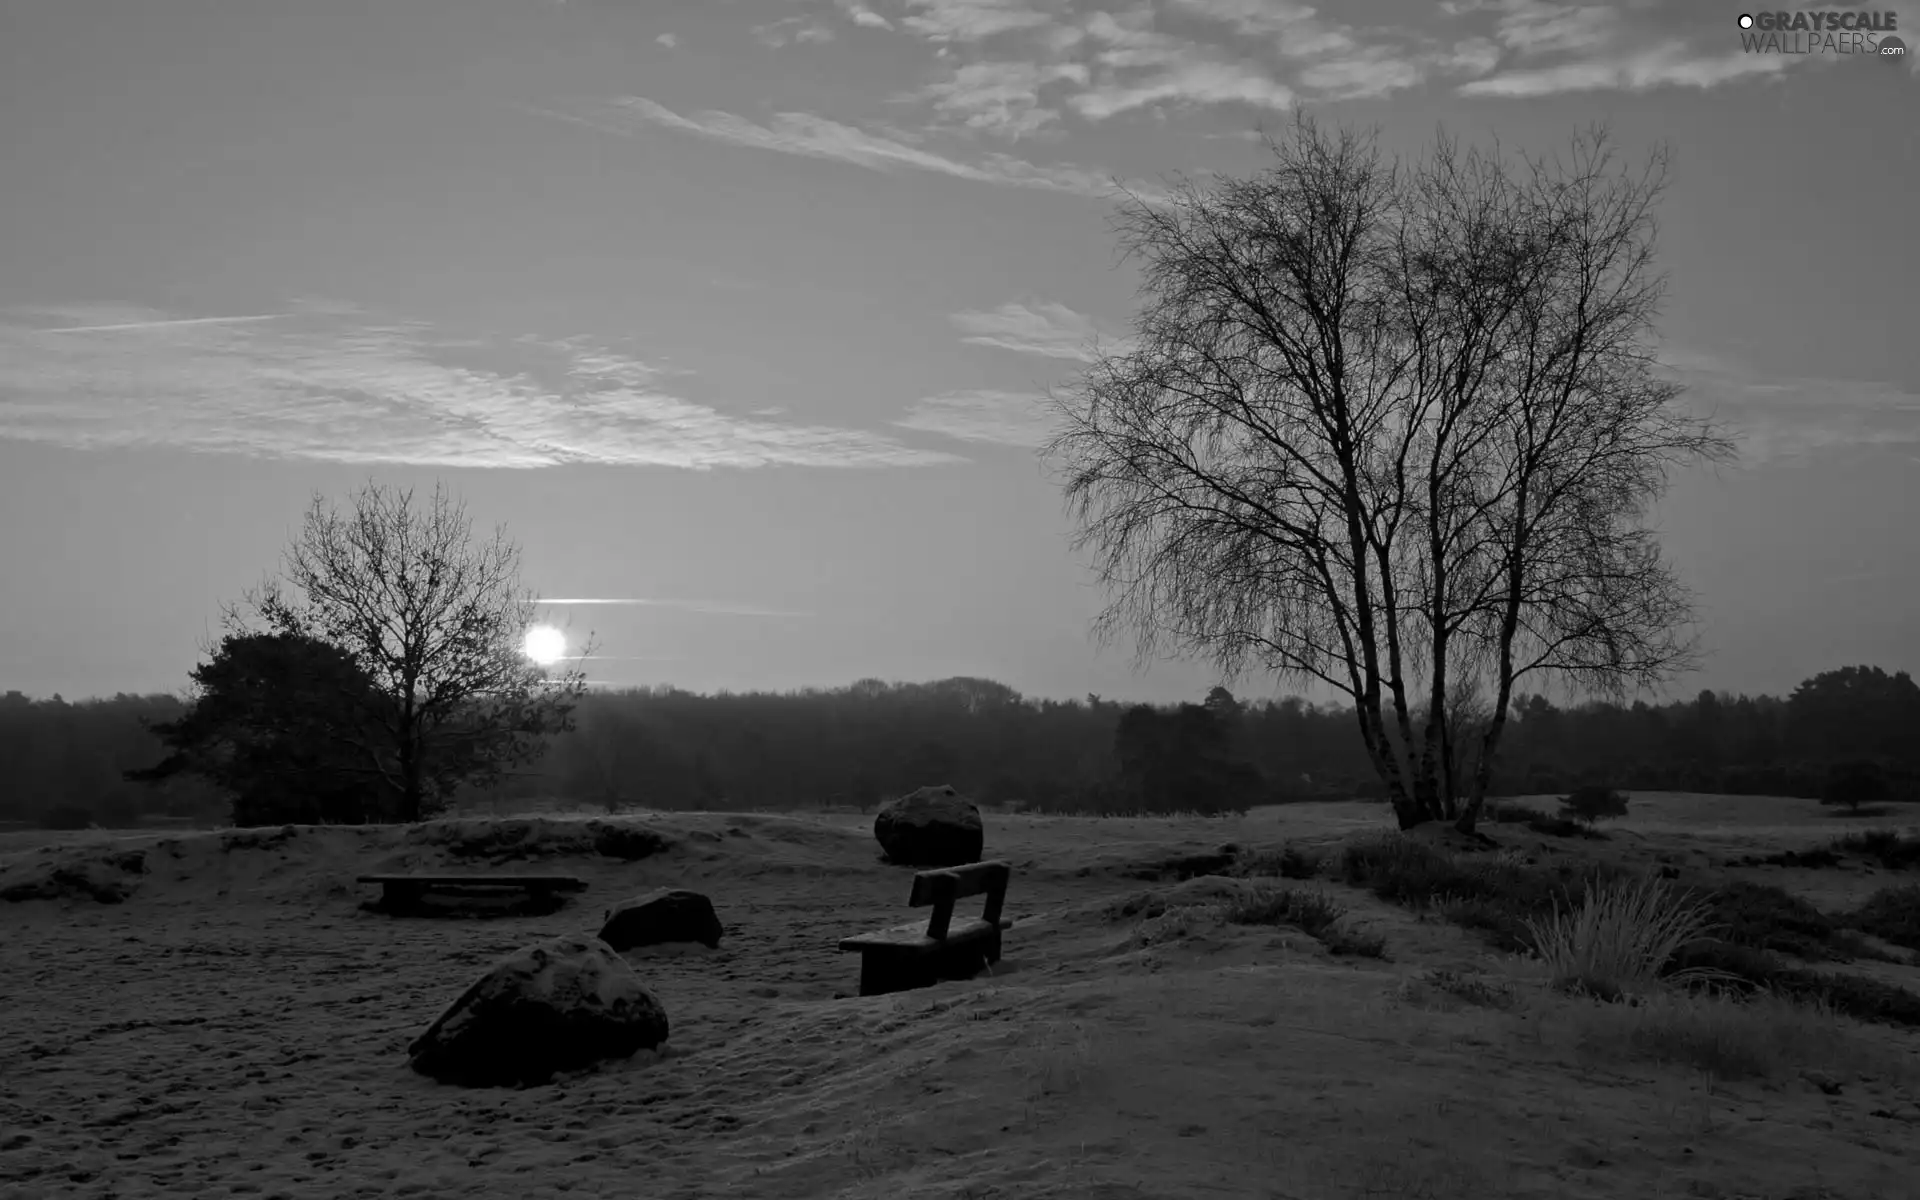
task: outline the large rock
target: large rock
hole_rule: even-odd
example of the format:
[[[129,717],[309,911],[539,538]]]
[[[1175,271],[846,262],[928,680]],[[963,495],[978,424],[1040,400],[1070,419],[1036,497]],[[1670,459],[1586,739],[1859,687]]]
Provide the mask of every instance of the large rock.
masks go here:
[[[670,942],[697,942],[716,949],[724,930],[709,899],[704,895],[684,889],[661,889],[619,904],[608,910],[598,937],[617,951]]]
[[[577,1069],[659,1045],[669,1034],[668,1017],[660,1002],[610,946],[600,940],[576,935],[556,938],[525,947],[502,960],[464,992],[408,1048],[412,1069],[441,1081],[472,1086],[503,1086],[549,1082],[556,1071]]]
[[[954,866],[980,861],[984,847],[984,826],[979,808],[952,787],[945,785],[918,789],[883,806],[875,818],[874,833],[889,860],[898,864],[922,867]]]

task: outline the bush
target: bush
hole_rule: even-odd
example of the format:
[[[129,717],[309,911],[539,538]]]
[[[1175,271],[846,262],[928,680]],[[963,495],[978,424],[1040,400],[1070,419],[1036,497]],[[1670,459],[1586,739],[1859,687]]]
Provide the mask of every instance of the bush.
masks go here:
[[[1873,894],[1853,916],[1852,920],[1861,930],[1895,944],[1914,950],[1920,950],[1920,884],[1881,889]]]
[[[1289,845],[1283,849],[1279,862],[1279,873],[1286,878],[1300,880],[1313,878],[1319,873],[1323,865],[1323,856],[1316,851],[1302,849]]]
[[[1561,799],[1561,815],[1581,821],[1590,826],[1603,819],[1622,817],[1628,813],[1629,802],[1627,795],[1600,785],[1581,786]]]
[[[1893,830],[1882,829],[1847,835],[1835,840],[1831,845],[1838,851],[1858,854],[1875,859],[1886,868],[1896,870],[1920,866],[1920,836],[1909,837]]]
[[[1224,915],[1229,924],[1290,925],[1318,939],[1347,911],[1325,894],[1297,889],[1256,887],[1247,894],[1226,905]]]
[[[1483,818],[1491,822],[1501,824],[1522,824],[1549,819],[1549,815],[1538,809],[1520,803],[1489,800],[1484,805],[1482,811]]]
[[[1531,831],[1545,835],[1565,838],[1572,837],[1579,837],[1591,839],[1605,839],[1605,835],[1576,820],[1563,816],[1548,816],[1544,814],[1526,822],[1526,827]]]
[[[1861,976],[1786,968],[1765,951],[1716,939],[1707,939],[1679,949],[1669,962],[1666,974],[1673,978],[1692,968],[1691,986],[1742,994],[1771,992],[1783,998],[1826,1005],[1855,1019],[1920,1028],[1920,995]]]
[[[1865,1070],[1878,1074],[1886,1070],[1885,1052],[1855,1031],[1833,1021],[1834,1006],[1818,998],[1797,1000],[1763,992],[1745,1000],[1723,995],[1654,994],[1639,1005],[1594,1007],[1573,1014],[1578,1047],[1584,1054],[1612,1061],[1633,1058],[1705,1071],[1722,1080],[1781,1079],[1815,1068],[1852,1074]]]
[[[1841,805],[1857,813],[1863,805],[1878,804],[1889,798],[1890,790],[1884,769],[1877,763],[1861,761],[1834,764],[1830,769],[1819,801],[1824,805]]]
[[[1247,925],[1288,925],[1299,929],[1320,941],[1332,954],[1385,958],[1385,939],[1372,932],[1341,927],[1338,923],[1347,910],[1324,893],[1299,889],[1255,887],[1251,892],[1225,905],[1223,915],[1229,923]]]
[[[1736,881],[1715,890],[1709,897],[1710,916],[1723,940],[1742,946],[1785,953],[1812,960],[1845,961],[1849,956],[1836,944],[1841,934],[1831,919],[1803,899],[1775,886]]]
[[[1535,952],[1549,967],[1552,985],[1562,990],[1581,991],[1608,998],[1645,993],[1657,989],[1662,971],[1679,948],[1701,939],[1708,929],[1706,907],[1686,893],[1675,893],[1657,876],[1644,876],[1637,880],[1617,880],[1589,889],[1578,909],[1556,910],[1549,920],[1525,922]],[[1701,976],[1703,972],[1683,970],[1677,982]]]

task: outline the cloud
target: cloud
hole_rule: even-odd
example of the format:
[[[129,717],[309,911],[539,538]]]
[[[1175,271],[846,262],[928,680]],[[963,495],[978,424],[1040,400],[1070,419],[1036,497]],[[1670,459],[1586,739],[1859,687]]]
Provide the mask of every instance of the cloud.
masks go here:
[[[1920,447],[1920,394],[1883,381],[1790,377],[1767,377],[1722,356],[1695,350],[1679,350],[1662,355],[1669,372],[1688,388],[1687,404],[1723,422],[1738,442],[1743,466],[1796,465],[1823,454],[1865,448]]]
[[[1042,395],[989,390],[951,392],[923,399],[911,406],[907,416],[893,422],[899,427],[933,433],[958,440],[1021,447],[1043,446],[1051,434],[1051,417]]]
[[[654,39],[657,44],[670,49],[678,47],[678,38],[673,34],[669,32],[660,34]]]
[[[1536,69],[1508,71],[1465,83],[1458,89],[1465,95],[1523,98],[1562,93],[1614,90],[1641,92],[1665,86],[1685,86],[1704,89],[1741,79],[1775,74],[1789,66],[1789,55],[1748,54],[1740,51],[1702,55],[1677,41],[1627,54]]]
[[[751,27],[750,31],[758,41],[770,48],[778,49],[791,43],[814,44],[833,41],[835,36],[832,30],[824,25],[804,17],[789,17],[778,21]]]
[[[665,608],[710,614],[758,617],[808,617],[810,613],[728,602],[650,598],[542,598],[537,604],[548,607],[562,607],[604,605],[637,606]]]
[[[607,103],[591,103],[565,110],[531,109],[527,111],[623,136],[632,136],[651,125],[742,146],[846,163],[881,172],[910,168],[979,182],[1107,198],[1115,196],[1114,183],[1095,172],[1072,165],[1038,165],[998,152],[967,160],[949,157],[913,144],[897,131],[875,133],[807,113],[779,113],[765,126],[731,113],[709,110],[683,116],[647,98],[626,97]],[[1147,200],[1163,194],[1150,184],[1129,183],[1128,188]]]
[[[900,22],[907,29],[936,42],[978,42],[1003,34],[1041,29],[1053,23],[1053,18],[1038,6],[1022,0],[906,0],[906,6],[912,13]]]
[[[1077,63],[988,62],[969,63],[957,69],[948,79],[927,86],[917,96],[932,99],[939,114],[958,121],[965,127],[1015,139],[1036,133],[1058,119],[1060,110],[1040,104],[1040,92],[1051,85],[1065,84],[1084,86],[1090,79],[1088,68]]]
[[[73,449],[152,448],[338,462],[456,467],[529,468],[574,464],[707,468],[788,465],[843,468],[921,466],[962,460],[910,447],[884,434],[735,415],[673,395],[662,386],[672,372],[579,340],[453,339],[419,323],[369,321],[364,315],[317,308],[265,321],[189,318],[142,309],[45,310],[0,315],[0,437]]]
[[[872,28],[890,30],[894,28],[891,21],[856,0],[837,0],[837,6],[845,17],[858,27]]]
[[[1007,302],[990,311],[968,310],[952,314],[951,321],[968,335],[961,339],[970,344],[988,346],[1011,351],[1085,362],[1096,361],[1093,343],[1099,332],[1090,318],[1060,304],[1036,302]]]
[[[1613,8],[1596,5],[1567,6],[1522,0],[1508,5],[1507,11],[1495,21],[1493,35],[1502,45],[1522,55],[1593,51],[1613,43],[1621,34],[1621,13]]]

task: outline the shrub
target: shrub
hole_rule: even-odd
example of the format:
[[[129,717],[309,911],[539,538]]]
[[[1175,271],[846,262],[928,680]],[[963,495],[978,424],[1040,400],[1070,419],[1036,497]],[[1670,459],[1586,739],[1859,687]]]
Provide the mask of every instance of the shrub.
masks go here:
[[[1873,894],[1853,916],[1853,922],[1863,931],[1909,949],[1920,950],[1920,885],[1909,885],[1883,889]]]
[[[1738,881],[1716,889],[1709,898],[1711,920],[1721,928],[1720,937],[1734,944],[1785,953],[1812,960],[1844,961],[1848,957],[1836,944],[1839,932],[1832,920],[1803,899],[1775,886]]]
[[[1920,866],[1920,836],[1908,836],[1888,828],[1845,835],[1831,844],[1838,851],[1857,854],[1875,859],[1887,869],[1896,870]]]
[[[1880,1074],[1886,1070],[1885,1052],[1852,1029],[1833,1020],[1834,1006],[1820,998],[1794,999],[1763,992],[1745,1000],[1723,995],[1656,994],[1637,1005],[1588,1007],[1571,1015],[1581,1052],[1611,1061],[1632,1058],[1708,1071],[1716,1078],[1731,1080],[1781,1079],[1815,1067],[1852,1074],[1863,1070]]]
[[[1628,813],[1629,800],[1625,794],[1600,785],[1581,786],[1561,799],[1561,815],[1581,821],[1590,826],[1603,819],[1622,817]]]
[[[1489,800],[1483,807],[1482,814],[1483,818],[1494,823],[1505,824],[1528,823],[1533,821],[1549,819],[1548,815],[1540,810],[1523,804]]]
[[[1324,893],[1302,889],[1257,887],[1224,906],[1223,914],[1228,923],[1248,925],[1290,925],[1321,941],[1332,954],[1385,958],[1385,939],[1372,932],[1341,927],[1338,923],[1347,910]]]
[[[1301,849],[1290,845],[1283,849],[1279,862],[1279,873],[1285,878],[1301,880],[1313,878],[1318,875],[1324,864],[1324,856],[1317,851]]]
[[[1227,903],[1224,916],[1232,924],[1291,925],[1318,939],[1347,911],[1324,893],[1296,889],[1255,887],[1245,895]]]
[[[1841,805],[1856,813],[1865,805],[1880,803],[1888,798],[1890,791],[1884,769],[1877,763],[1862,761],[1834,764],[1830,769],[1819,800],[1824,805]]]
[[[1862,976],[1795,969],[1782,966],[1766,951],[1717,939],[1707,939],[1679,949],[1668,964],[1667,977],[1674,978],[1690,968],[1700,968],[1687,977],[1693,987],[1742,994],[1770,991],[1784,998],[1828,1005],[1834,1010],[1857,1019],[1920,1028],[1920,995]]]
[[[1706,907],[1686,893],[1675,893],[1663,880],[1651,875],[1635,880],[1615,880],[1589,889],[1579,907],[1562,911],[1557,904],[1551,919],[1524,921],[1536,954],[1550,967],[1552,986],[1613,998],[1626,994],[1643,994],[1657,987],[1662,971],[1678,949],[1703,937],[1708,929]],[[1676,983],[1705,975],[1701,969],[1682,968]]]
[[[1548,816],[1542,813],[1539,817],[1526,821],[1527,828],[1542,835],[1560,837],[1580,837],[1592,839],[1604,839],[1605,835],[1576,820],[1563,816]]]

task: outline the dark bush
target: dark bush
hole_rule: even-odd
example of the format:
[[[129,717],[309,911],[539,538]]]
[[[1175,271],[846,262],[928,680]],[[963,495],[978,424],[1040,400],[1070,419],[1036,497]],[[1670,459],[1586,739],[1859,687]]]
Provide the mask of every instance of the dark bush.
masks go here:
[[[1561,799],[1561,815],[1581,821],[1590,826],[1600,820],[1626,816],[1629,804],[1627,795],[1602,785],[1588,785],[1577,788]]]
[[[1820,797],[1821,804],[1843,806],[1857,813],[1863,806],[1881,803],[1889,798],[1890,790],[1885,770],[1880,764],[1868,761],[1835,763],[1830,769]]]
[[[1856,912],[1852,918],[1854,924],[1864,931],[1892,943],[1920,951],[1920,885],[1909,885],[1876,891]]]
[[[1836,850],[1857,854],[1877,860],[1885,868],[1896,870],[1920,866],[1920,836],[1908,837],[1896,831],[1881,829],[1846,835],[1831,843]]]
[[[1572,818],[1541,815],[1537,818],[1527,821],[1525,826],[1531,831],[1545,835],[1565,838],[1576,837],[1604,840],[1606,835]]]
[[[1706,898],[1709,917],[1721,939],[1741,946],[1790,954],[1815,961],[1844,961],[1849,957],[1837,943],[1839,931],[1831,919],[1803,899],[1775,886],[1737,881],[1712,891]]]

